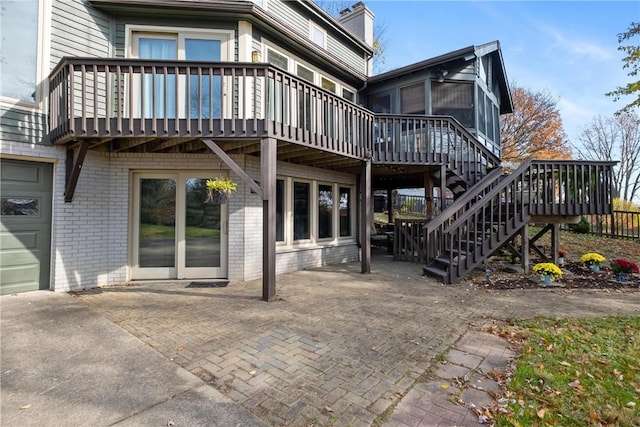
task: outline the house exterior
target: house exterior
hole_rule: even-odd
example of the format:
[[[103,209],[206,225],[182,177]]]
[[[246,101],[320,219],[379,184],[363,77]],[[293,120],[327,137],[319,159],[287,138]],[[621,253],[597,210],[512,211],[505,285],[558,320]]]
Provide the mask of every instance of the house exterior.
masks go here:
[[[373,13],[361,2],[334,19],[310,1],[250,0],[10,0],[3,3],[3,82],[0,97],[0,135],[2,219],[1,293],[46,289],[65,291],[143,280],[263,280],[263,300],[274,297],[277,273],[361,259],[363,274],[371,270],[369,246],[373,189],[418,187],[433,195],[433,186],[447,187],[458,198],[500,165],[499,115],[513,111],[499,42],[466,48],[372,77]],[[238,183],[238,191],[224,204],[208,201],[207,180],[228,176]]]

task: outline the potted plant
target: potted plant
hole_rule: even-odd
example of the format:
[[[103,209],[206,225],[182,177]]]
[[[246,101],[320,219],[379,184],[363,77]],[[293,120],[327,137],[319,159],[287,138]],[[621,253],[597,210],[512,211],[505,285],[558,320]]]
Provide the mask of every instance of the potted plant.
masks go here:
[[[536,264],[533,268],[533,272],[537,273],[542,275],[542,283],[549,284],[558,278],[562,277],[562,272],[560,268],[553,263],[548,262],[544,263],[540,263]]]
[[[637,264],[631,261],[624,259],[611,259],[610,263],[612,271],[616,274],[616,280],[620,282],[624,282],[628,281],[630,274],[636,273],[640,273],[640,270]]]
[[[564,265],[566,256],[568,255],[568,251],[567,250],[563,248],[559,248],[558,251],[558,263],[560,266]]]
[[[237,185],[234,181],[227,177],[220,176],[213,179],[208,179],[206,182],[206,186],[208,190],[208,197],[207,202],[214,204],[221,204],[225,203],[230,195],[237,190]]]
[[[592,271],[596,272],[600,270],[600,265],[607,259],[599,253],[591,252],[585,254],[581,257],[580,262],[588,267]]]

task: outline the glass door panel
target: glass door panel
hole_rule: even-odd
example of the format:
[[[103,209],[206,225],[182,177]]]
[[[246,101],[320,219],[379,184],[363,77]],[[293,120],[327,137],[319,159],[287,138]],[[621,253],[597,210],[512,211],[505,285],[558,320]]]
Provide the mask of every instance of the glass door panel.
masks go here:
[[[170,278],[175,275],[176,245],[176,179],[170,178],[159,178],[145,177],[136,182],[137,186],[136,227],[136,232],[134,238],[134,270],[147,272],[138,278]]]
[[[188,178],[186,182],[186,194],[185,203],[186,215],[185,238],[185,268],[197,267],[202,268],[221,266],[221,236],[222,226],[221,205],[214,205],[206,202],[207,198],[206,179],[202,178]]]
[[[190,118],[196,118],[200,117],[205,118],[221,118],[222,92],[222,81],[220,76],[215,76],[203,75],[201,76],[191,76],[189,84],[189,94],[186,100],[188,105],[186,106]],[[192,61],[221,61],[221,48],[222,44],[221,40],[217,40],[194,38],[185,38],[184,42],[185,50],[185,59]]]

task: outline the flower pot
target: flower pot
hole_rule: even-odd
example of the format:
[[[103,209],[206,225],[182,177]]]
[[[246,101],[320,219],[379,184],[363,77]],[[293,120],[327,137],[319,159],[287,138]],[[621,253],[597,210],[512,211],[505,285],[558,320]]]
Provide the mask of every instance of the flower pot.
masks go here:
[[[226,203],[228,198],[227,194],[223,192],[217,191],[210,191],[209,193],[209,197],[208,201],[212,204],[218,205]]]
[[[552,282],[552,276],[549,274],[543,274],[542,277],[542,284],[551,284]]]
[[[599,272],[600,270],[600,264],[598,263],[593,264],[589,265],[589,270],[593,272]]]
[[[618,273],[616,273],[616,281],[619,282],[625,282],[629,281],[629,275],[628,273],[620,272]]]
[[[558,259],[558,264],[559,266],[563,266],[565,263],[565,258],[561,256]]]

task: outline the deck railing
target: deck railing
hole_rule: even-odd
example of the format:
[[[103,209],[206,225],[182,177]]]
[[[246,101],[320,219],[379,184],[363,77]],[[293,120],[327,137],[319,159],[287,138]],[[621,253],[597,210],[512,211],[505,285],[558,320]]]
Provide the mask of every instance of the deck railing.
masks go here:
[[[640,239],[640,212],[636,211],[632,211],[614,210],[613,213],[600,215],[585,215],[584,217],[589,225],[589,230],[579,231],[588,234],[615,238],[636,239]],[[561,229],[573,231],[575,225],[571,224],[570,225],[562,224]]]
[[[49,76],[50,124],[50,136],[55,143],[71,138],[191,137],[256,138],[270,136],[350,157],[365,158],[371,151],[372,141],[373,115],[370,111],[332,93],[267,64],[198,62],[91,58],[63,58]]]
[[[447,116],[429,116],[376,114],[374,120],[374,127],[373,160],[377,163],[403,163],[446,164],[462,178],[471,185],[480,180],[486,174],[487,170],[498,166],[501,161],[490,149],[481,143],[454,118]]]

